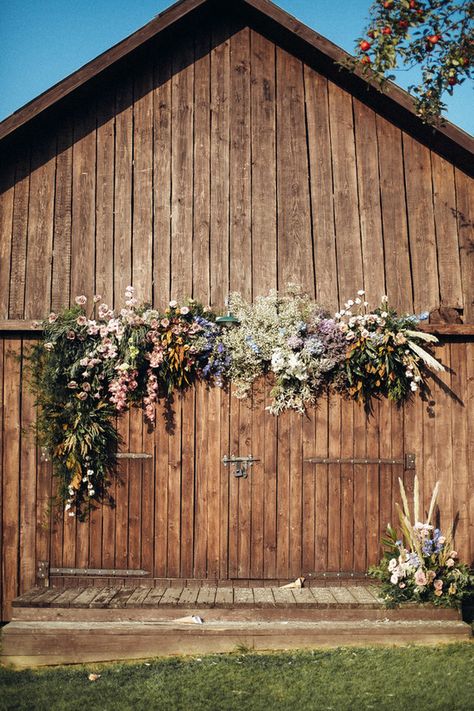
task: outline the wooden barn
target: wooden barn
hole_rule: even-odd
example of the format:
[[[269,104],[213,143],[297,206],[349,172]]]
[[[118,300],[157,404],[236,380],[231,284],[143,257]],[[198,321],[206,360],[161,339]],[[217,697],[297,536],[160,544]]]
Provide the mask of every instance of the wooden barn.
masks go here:
[[[342,51],[267,0],[181,0],[142,28],[0,123],[0,360],[2,368],[0,524],[1,536],[0,618],[10,620],[13,599],[41,582],[54,586],[148,584],[184,587],[200,581],[237,586],[275,586],[300,576],[319,584],[363,580],[368,567],[379,559],[381,531],[394,520],[399,476],[410,490],[417,473],[426,506],[435,482],[441,480],[440,517],[445,528],[456,520],[456,548],[464,562],[474,560],[473,411],[474,346],[472,140],[449,122],[437,129],[421,124],[406,93],[394,86],[386,95],[341,65]],[[107,303],[121,307],[126,286],[133,283],[139,298],[163,309],[170,299],[192,296],[218,310],[231,290],[252,298],[294,282],[331,310],[364,288],[372,305],[385,293],[400,312],[431,314],[430,331],[441,337],[435,353],[448,368],[431,385],[431,401],[415,400],[400,410],[381,400],[369,419],[361,406],[332,395],[306,416],[290,412],[275,418],[260,402],[239,401],[222,390],[197,386],[175,401],[176,425],[171,434],[162,415],[152,432],[138,409],[120,418],[124,457],[113,490],[117,506],[97,508],[85,523],[50,509],[54,485],[50,463],[34,442],[35,409],[23,355],[39,335],[34,322],[70,303],[76,294],[102,294]],[[222,462],[226,456],[254,457],[246,479]]]

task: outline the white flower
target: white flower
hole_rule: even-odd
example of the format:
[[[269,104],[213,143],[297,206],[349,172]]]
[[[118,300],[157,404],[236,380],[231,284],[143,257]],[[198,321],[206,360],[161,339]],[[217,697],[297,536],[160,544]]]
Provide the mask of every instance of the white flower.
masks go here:
[[[98,294],[97,294],[93,296],[93,302],[96,303],[100,302],[102,298],[102,296]]]
[[[418,385],[414,382],[413,381],[410,383],[410,387],[413,392],[417,391],[418,389]]]
[[[393,573],[390,579],[391,583],[393,584],[397,584],[399,579],[399,576],[395,573]]]
[[[70,503],[66,503],[65,507],[65,511],[69,511],[71,509],[71,505]]]
[[[388,313],[385,311],[381,313],[381,317],[385,319],[386,318],[388,317]]]
[[[358,296],[362,296],[366,293],[365,292],[364,290],[360,290],[357,292]]]
[[[183,315],[185,315],[189,313],[189,308],[185,306],[184,306],[180,308],[180,313]]]
[[[364,301],[363,304],[366,308],[369,304],[367,301]]]
[[[341,313],[340,312],[336,312],[335,317],[335,319],[339,319],[341,317]]]
[[[49,351],[53,350],[54,346],[55,345],[51,342],[48,342],[44,344],[44,346],[45,350]]]
[[[388,297],[387,295],[383,295],[381,300],[382,302],[383,303],[389,302],[388,301]]]
[[[389,571],[393,572],[397,566],[397,560],[396,558],[392,558],[389,562],[389,563],[388,567]]]
[[[75,516],[75,512],[73,511],[69,511],[68,515],[71,517],[74,517]]]
[[[85,305],[87,301],[87,297],[84,295],[80,295],[75,297],[75,303],[78,305]]]
[[[351,307],[354,305],[354,301],[351,299],[346,302],[346,308]]]
[[[169,303],[169,307],[173,309],[177,307],[177,305],[178,305],[176,300],[171,300]]]
[[[361,332],[361,336],[364,338],[368,338],[369,336],[370,335],[368,330],[367,329],[363,329]]]
[[[361,300],[360,298],[356,298],[355,300],[355,304],[359,305],[360,303],[361,305]]]

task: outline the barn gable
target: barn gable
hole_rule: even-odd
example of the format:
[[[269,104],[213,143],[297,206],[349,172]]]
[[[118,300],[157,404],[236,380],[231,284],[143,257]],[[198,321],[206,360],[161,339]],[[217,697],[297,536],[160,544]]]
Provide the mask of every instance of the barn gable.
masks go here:
[[[8,617],[11,598],[35,582],[37,561],[47,560],[60,567],[148,570],[152,578],[280,580],[305,573],[361,572],[377,559],[380,528],[394,516],[398,475],[411,487],[413,474],[388,465],[337,465],[338,457],[402,462],[406,452],[415,454],[425,502],[437,477],[444,483],[440,504],[443,524],[459,517],[457,549],[467,561],[474,555],[474,499],[469,480],[468,442],[474,440],[467,404],[472,383],[473,285],[471,143],[467,134],[449,124],[436,131],[420,123],[401,89],[384,97],[363,80],[334,64],[342,57],[335,47],[266,0],[204,1],[182,0],[136,33],[0,124],[0,283],[3,492],[0,521],[4,538],[3,615]],[[35,415],[20,357],[31,339],[32,321],[70,303],[76,294],[102,294],[107,303],[120,307],[127,284],[135,285],[138,297],[162,308],[170,298],[194,297],[219,309],[229,291],[238,290],[248,299],[286,285],[294,281],[331,310],[363,288],[372,304],[385,292],[396,309],[411,312],[446,310],[448,341],[440,350],[449,370],[433,386],[434,410],[419,401],[402,411],[378,402],[371,422],[357,406],[332,396],[305,420],[293,413],[274,419],[261,403],[254,410],[222,393],[198,388],[176,403],[176,431],[168,433],[161,412],[155,433],[147,430],[137,413],[123,417],[120,426],[126,450],[152,453],[152,459],[125,464],[115,490],[117,507],[95,510],[88,523],[49,518],[48,500],[54,488],[48,467],[25,434]],[[258,456],[251,484],[230,477],[220,464],[225,453]],[[308,457],[331,457],[332,464],[309,465]]]

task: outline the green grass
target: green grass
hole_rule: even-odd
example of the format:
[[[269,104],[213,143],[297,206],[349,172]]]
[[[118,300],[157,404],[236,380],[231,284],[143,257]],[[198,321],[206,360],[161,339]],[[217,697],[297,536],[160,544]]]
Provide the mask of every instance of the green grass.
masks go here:
[[[0,711],[74,711],[158,711],[162,709],[168,711],[275,711],[280,710],[305,711],[329,709],[334,711],[376,709],[403,711],[472,711],[474,707],[474,644],[464,643],[443,646],[391,648],[344,648],[292,653],[215,655],[199,657],[156,659],[145,662],[53,668],[35,671],[0,668]],[[88,680],[89,672],[99,672],[101,676],[95,683]]]

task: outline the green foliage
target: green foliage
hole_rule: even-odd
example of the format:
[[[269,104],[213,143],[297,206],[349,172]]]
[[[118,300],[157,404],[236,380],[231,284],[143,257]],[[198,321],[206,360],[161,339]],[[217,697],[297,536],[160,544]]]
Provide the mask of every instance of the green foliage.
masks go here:
[[[151,710],[182,711],[193,709],[197,711],[266,711],[270,708],[280,711],[294,711],[299,708],[308,711],[364,711],[372,709],[398,711],[402,708],[435,711],[466,711],[471,708],[474,695],[474,649],[471,643],[449,645],[364,648],[346,648],[267,654],[228,654],[183,658],[157,659],[143,662],[65,667],[17,671],[0,669],[0,711],[82,711],[85,707],[90,711],[147,711]],[[96,682],[90,682],[87,677],[92,670],[102,675]]]
[[[429,123],[435,122],[446,108],[442,98],[445,93],[452,94],[455,86],[470,78],[474,54],[473,20],[474,12],[474,1],[458,2],[450,0],[378,0],[372,4],[369,13],[369,22],[363,37],[357,38],[356,55],[356,65],[361,66],[364,72],[376,77],[383,86],[384,78],[395,78],[386,74],[397,67],[399,61],[408,68],[419,64],[423,80],[419,85],[410,87],[418,113],[423,120]]]

